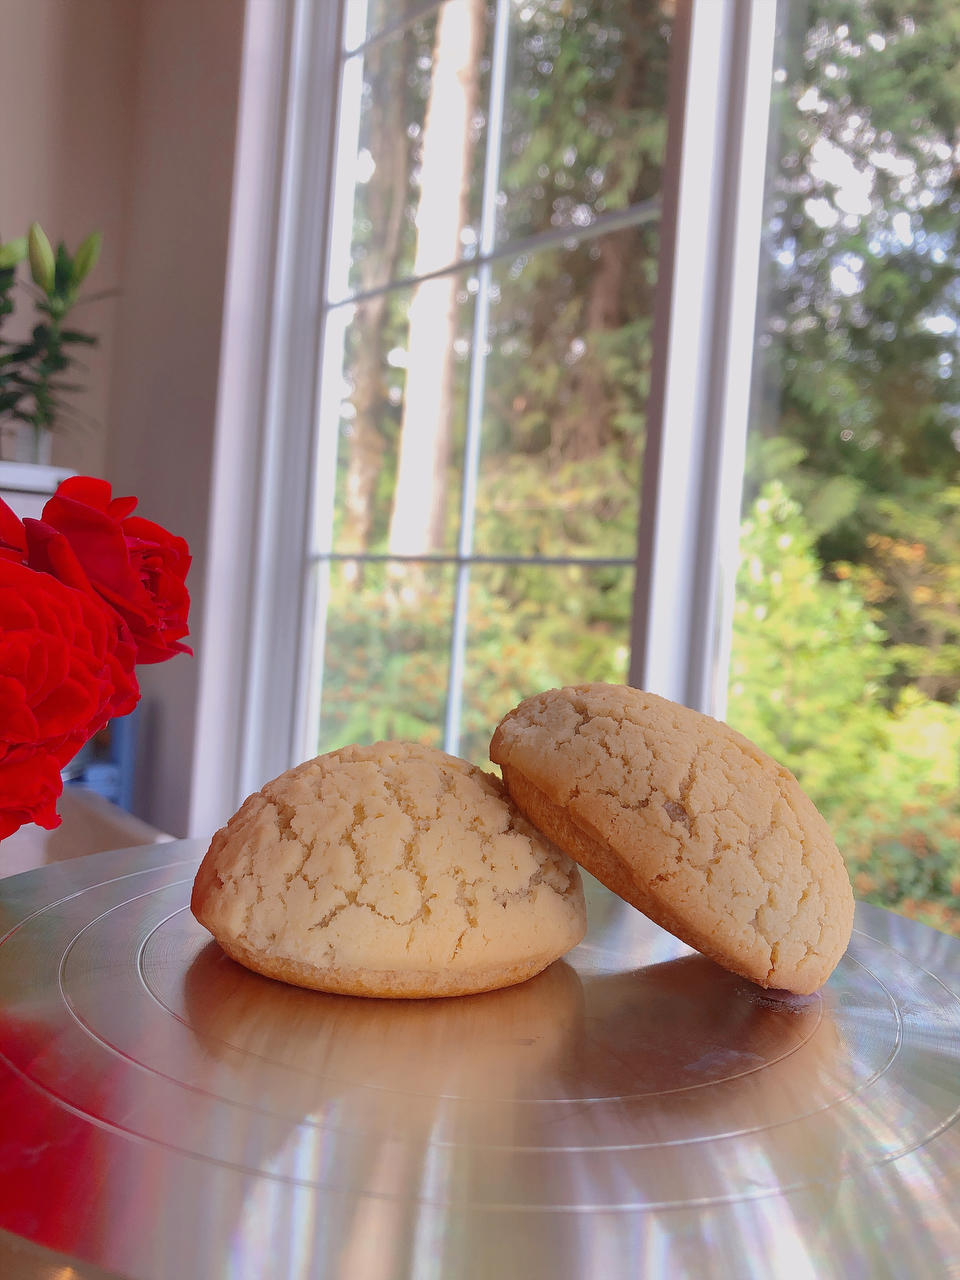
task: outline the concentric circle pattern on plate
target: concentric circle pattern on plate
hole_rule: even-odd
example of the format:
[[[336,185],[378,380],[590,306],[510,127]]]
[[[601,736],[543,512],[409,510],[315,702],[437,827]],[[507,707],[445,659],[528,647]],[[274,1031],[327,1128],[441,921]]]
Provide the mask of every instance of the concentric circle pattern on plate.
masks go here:
[[[590,946],[523,986],[468,999],[406,1003],[356,1000],[299,990],[250,973],[225,957],[186,909],[192,877],[156,886],[146,877],[97,885],[30,920],[5,942],[5,964],[59,995],[58,1015],[42,1051],[19,1034],[16,1016],[4,1022],[0,1053],[34,1085],[95,1124],[271,1178],[397,1194],[395,1169],[418,1164],[429,1147],[465,1170],[457,1184],[430,1186],[430,1196],[461,1195],[483,1205],[582,1207],[585,1184],[596,1206],[672,1205],[759,1195],[806,1182],[839,1179],[857,1166],[888,1160],[922,1144],[957,1114],[956,1094],[926,1077],[934,1048],[936,1073],[960,1075],[960,1050],[948,1029],[960,1027],[960,1005],[936,978],[859,931],[829,987],[813,998],[770,995],[686,951],[644,966],[645,921],[626,918],[615,945]]]
[[[829,1188],[922,1148],[954,1122],[960,1110],[960,1000],[938,977],[882,939],[859,928],[832,980],[813,998],[765,992],[698,957],[605,893],[591,903],[591,934],[567,961],[515,989],[460,999],[409,1002],[367,1001],[304,991],[252,974],[227,959],[188,913],[194,858],[99,880],[33,911],[0,944],[0,1064],[37,1106],[132,1153],[131,1169],[161,1150],[202,1169],[228,1171],[280,1197],[372,1197],[378,1202],[480,1214],[618,1213],[733,1205],[810,1187]]]

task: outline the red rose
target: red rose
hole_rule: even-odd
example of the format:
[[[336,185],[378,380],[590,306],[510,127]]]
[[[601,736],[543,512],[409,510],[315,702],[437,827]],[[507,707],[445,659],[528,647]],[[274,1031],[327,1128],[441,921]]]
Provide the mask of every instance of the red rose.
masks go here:
[[[61,822],[56,806],[63,787],[59,764],[55,756],[39,747],[7,752],[0,746],[0,840],[14,833],[25,823],[34,823],[48,830],[56,828]]]
[[[63,534],[93,589],[124,619],[135,641],[137,663],[161,662],[181,652],[193,652],[179,640],[188,633],[189,595],[184,581],[192,559],[186,542],[153,522],[131,515],[137,500],[132,497],[112,499],[109,483],[89,477],[72,477],[63,482],[43,509],[42,522]]]
[[[11,508],[0,498],[0,558],[23,562],[25,558],[26,550],[25,533],[23,523]]]
[[[134,672],[137,655],[136,643],[124,620],[114,609],[110,608],[94,590],[70,545],[63,535],[41,521],[28,518],[23,522],[27,550],[26,563],[30,569],[51,575],[66,586],[84,592],[104,614],[108,633],[107,662],[113,683],[113,692],[108,709],[110,718],[126,715],[136,706],[140,696],[139,685]]]
[[[60,824],[54,805],[62,789],[60,769],[112,716],[131,710],[140,694],[132,670],[132,646],[112,612],[87,591],[66,585],[47,572],[39,572],[0,554],[0,839],[32,820],[49,829]]]

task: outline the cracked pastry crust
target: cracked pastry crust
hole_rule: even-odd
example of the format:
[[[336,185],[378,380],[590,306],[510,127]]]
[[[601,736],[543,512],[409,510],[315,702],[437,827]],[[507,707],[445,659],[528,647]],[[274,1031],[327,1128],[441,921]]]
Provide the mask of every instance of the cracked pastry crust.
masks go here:
[[[330,752],[286,772],[253,795],[214,837],[195,879],[190,909],[229,955],[247,967],[290,983],[341,994],[414,998],[468,994],[520,983],[538,973],[582,940],[587,923],[578,867],[527,821],[510,800],[498,778],[441,751],[411,743],[388,742]]]
[[[826,823],[790,772],[729,726],[660,697],[625,686],[592,684],[551,690],[523,701],[501,721],[491,741],[490,756],[500,766],[510,796],[537,827],[617,894],[691,946],[730,970],[765,986],[809,995],[825,982],[846,949],[852,929],[854,899],[847,871]]]

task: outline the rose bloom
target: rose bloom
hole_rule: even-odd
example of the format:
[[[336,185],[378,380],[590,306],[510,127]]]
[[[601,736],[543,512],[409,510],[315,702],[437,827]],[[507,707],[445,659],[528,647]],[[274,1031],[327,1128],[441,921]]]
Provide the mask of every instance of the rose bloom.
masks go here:
[[[60,823],[55,804],[62,790],[60,770],[87,741],[112,718],[129,713],[140,698],[134,669],[136,662],[158,662],[190,649],[180,641],[187,632],[189,598],[184,581],[191,561],[186,542],[154,523],[131,515],[136,498],[112,498],[109,484],[86,476],[66,480],[44,508],[43,520],[22,520],[0,499],[0,840],[30,820],[50,829]]]
[[[87,591],[63,583],[49,573],[30,568],[14,559],[5,533],[15,529],[0,512],[0,524],[4,524],[4,546],[0,547],[0,840],[30,820],[50,830],[60,823],[55,804],[62,790],[60,770],[111,717],[128,713],[136,703],[140,693],[133,672],[133,646],[113,613]]]
[[[23,522],[26,545],[26,563],[29,568],[51,575],[64,585],[85,593],[103,612],[108,635],[106,655],[114,690],[110,703],[110,716],[121,716],[132,710],[139,700],[139,685],[134,674],[137,651],[134,639],[122,617],[95,592],[73,550],[63,535],[42,522],[28,518]]]
[[[156,663],[182,652],[192,652],[180,639],[188,633],[189,595],[184,581],[192,559],[186,541],[153,522],[131,514],[138,500],[133,497],[111,498],[111,486],[103,480],[78,476],[64,480],[42,511],[42,523],[58,531],[65,537],[92,587],[125,621],[135,642],[137,663]]]

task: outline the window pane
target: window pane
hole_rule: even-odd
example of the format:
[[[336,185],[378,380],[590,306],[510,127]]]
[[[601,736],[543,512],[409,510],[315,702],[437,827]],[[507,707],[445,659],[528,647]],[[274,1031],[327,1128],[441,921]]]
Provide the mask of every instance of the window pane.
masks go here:
[[[342,243],[335,244],[329,293],[334,301],[356,290],[369,290],[396,279],[433,272],[473,254],[477,240],[485,147],[485,103],[489,88],[491,26],[483,0],[448,0],[448,4],[345,61],[336,200],[342,211]]]
[[[548,0],[531,0],[511,6],[510,68],[504,119],[498,237],[501,241],[556,227],[583,228],[600,216],[659,197],[666,132],[666,84],[673,3],[620,4],[609,6],[559,4]]]
[[[345,553],[370,551],[420,555],[455,551],[459,524],[463,446],[475,280],[464,275],[449,275],[349,305],[353,314],[346,332],[334,526],[334,550]]]
[[[318,753],[354,742],[365,743],[386,739],[409,739],[438,747],[442,745],[448,670],[454,575],[450,566],[346,562],[332,564],[325,644]]]
[[[591,9],[541,0],[450,0],[397,13],[376,36],[344,60],[323,372],[314,551],[321,565],[331,551],[340,563],[332,568],[319,745],[383,736],[385,718],[404,736],[456,737],[458,707],[464,708],[463,748],[481,761],[498,716],[538,683],[625,677],[656,281],[671,4]],[[460,567],[436,562],[463,555],[599,560],[615,563],[576,567],[470,565],[467,595]],[[481,207],[498,239],[488,261],[475,263]],[[428,672],[431,689],[395,704],[393,691],[412,688]],[[411,566],[401,586],[372,556]],[[545,233],[544,245],[510,251],[509,238]],[[467,672],[448,709],[446,674]],[[626,211],[628,216],[597,235],[596,218]],[[498,175],[488,146],[506,148]],[[500,136],[488,138],[488,115]]]
[[[960,119],[960,38],[953,4],[919,6],[818,0],[811,4],[782,3],[761,285],[761,305],[728,719],[792,768],[832,824],[860,896],[960,932],[960,491],[957,487],[960,408],[960,370],[956,362],[960,188],[956,140]]]
[[[598,237],[573,248],[553,249],[497,263],[493,278],[481,461],[478,485],[475,548],[478,554],[631,557],[635,554],[639,487],[650,367],[653,296],[656,272],[657,227],[650,223]]]
[[[385,30],[401,24],[409,17],[420,14],[432,7],[438,7],[442,0],[347,0],[344,24],[345,48],[350,51]]]
[[[460,754],[478,764],[489,766],[488,746],[497,723],[520,699],[547,688],[590,680],[625,681],[627,671],[634,567],[558,567],[533,564],[517,566],[476,565],[471,568],[468,620],[468,643],[464,685],[464,704]]]

